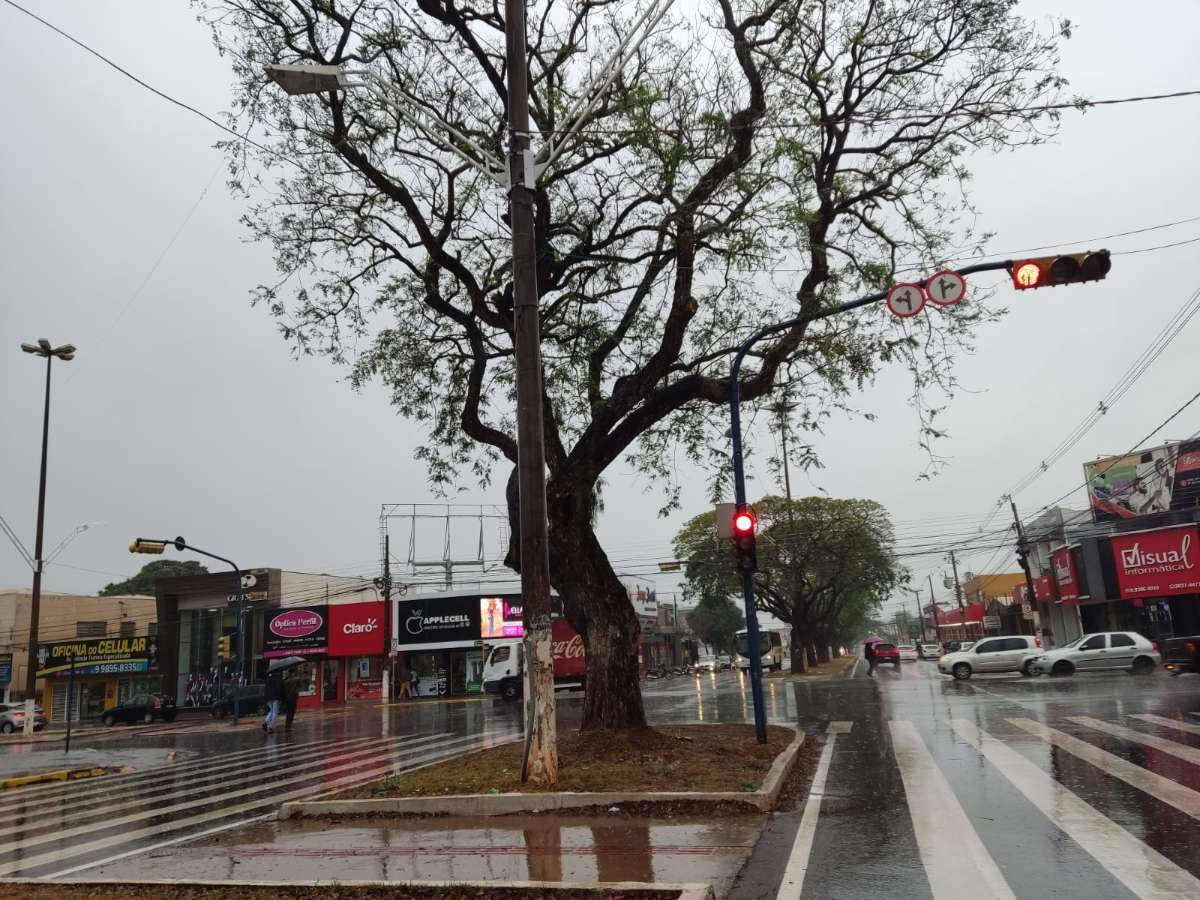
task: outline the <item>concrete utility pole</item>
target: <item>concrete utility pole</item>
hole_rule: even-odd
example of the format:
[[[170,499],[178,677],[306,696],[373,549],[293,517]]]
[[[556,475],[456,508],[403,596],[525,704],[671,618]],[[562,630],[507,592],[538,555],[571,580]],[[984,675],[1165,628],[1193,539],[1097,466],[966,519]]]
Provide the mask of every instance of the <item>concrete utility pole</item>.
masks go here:
[[[394,658],[393,653],[391,595],[390,552],[390,536],[385,532],[384,540],[383,579],[384,617],[384,628],[385,650],[382,689],[382,698],[385,703],[389,702],[391,697],[391,683]]]
[[[960,613],[960,623],[962,630],[962,635],[963,639],[967,639],[967,626],[965,618],[965,609],[963,601],[962,590],[957,569],[955,552],[952,549],[949,554],[952,567],[955,589],[955,594],[956,600]]]
[[[522,782],[553,786],[558,778],[552,648],[543,426],[543,392],[533,207],[535,162],[530,147],[525,8],[524,0],[505,0],[509,122],[510,217],[512,234],[516,379],[521,588],[524,624],[524,666],[525,738]]]
[[[1028,596],[1028,600],[1032,608],[1036,608],[1036,595],[1031,570],[1029,565],[1022,524],[1015,504],[1015,500],[1009,496],[1017,537],[1017,556],[1024,574]]]
[[[936,640],[941,644],[941,639],[940,626],[938,620],[938,612],[932,579],[932,575],[929,573],[928,578],[930,594],[930,603],[932,610],[932,616],[934,627]]]

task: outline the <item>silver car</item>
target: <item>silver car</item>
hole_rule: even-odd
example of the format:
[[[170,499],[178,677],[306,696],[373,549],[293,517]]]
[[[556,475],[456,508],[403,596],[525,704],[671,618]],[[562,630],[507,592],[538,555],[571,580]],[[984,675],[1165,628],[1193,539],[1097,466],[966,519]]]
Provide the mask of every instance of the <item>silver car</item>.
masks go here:
[[[1042,653],[1039,638],[1027,635],[1014,635],[982,639],[958,651],[943,655],[937,662],[939,672],[951,675],[958,680],[966,680],[976,673],[1019,672],[1024,675],[1033,675],[1033,659]]]
[[[1038,674],[1072,675],[1076,672],[1115,670],[1129,671],[1134,674],[1149,674],[1162,662],[1155,643],[1135,632],[1106,632],[1085,635],[1066,645],[1039,655],[1033,662],[1033,667]]]
[[[0,732],[7,734],[23,730],[25,722],[25,708],[23,703],[6,704],[0,703]],[[47,720],[41,707],[35,705],[34,726],[35,732],[47,726]]]

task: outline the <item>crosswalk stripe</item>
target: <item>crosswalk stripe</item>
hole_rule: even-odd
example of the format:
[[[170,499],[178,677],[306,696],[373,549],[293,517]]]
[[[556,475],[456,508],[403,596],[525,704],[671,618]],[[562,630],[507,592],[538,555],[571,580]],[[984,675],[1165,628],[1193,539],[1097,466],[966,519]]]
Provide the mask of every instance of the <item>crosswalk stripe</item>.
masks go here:
[[[166,796],[156,796],[153,808],[145,808],[145,797],[134,798],[122,806],[100,812],[104,817],[102,821],[82,824],[65,830],[52,830],[0,845],[0,854],[23,850],[46,843],[65,840],[97,830],[121,826],[202,806],[218,804],[233,799],[267,791],[274,791],[283,786],[313,781],[312,769],[321,770],[317,776],[359,766],[393,755],[393,749],[385,745],[393,743],[392,738],[379,738],[349,752],[336,754],[332,761],[338,764],[330,766],[331,759],[325,757],[317,758],[307,764],[288,767],[288,773],[304,773],[281,779],[264,778],[249,786],[215,793],[206,792],[200,797],[165,806],[172,799],[189,796],[195,793],[190,787]],[[116,815],[120,810],[139,806],[139,811],[129,815]]]
[[[1087,716],[1076,716],[1067,718],[1077,724],[1107,733],[1131,742],[1148,746],[1196,765],[1200,765],[1200,750],[1180,743],[1109,723]]]
[[[890,727],[895,755],[903,783],[920,855],[935,900],[957,900],[964,897],[1016,900],[1013,893],[913,724],[907,721],[891,721]]]
[[[170,785],[158,786],[162,782],[172,782],[186,776],[188,786],[225,778],[229,772],[244,773],[266,768],[278,761],[300,755],[315,755],[348,750],[370,741],[367,736],[331,744],[315,751],[306,747],[287,750],[273,754],[261,747],[257,754],[260,759],[245,759],[216,762],[190,772],[168,766],[140,774],[146,776],[143,780],[114,784],[107,778],[90,785],[91,789],[48,798],[28,801],[8,810],[0,810],[0,820],[25,819],[44,808],[62,807],[66,800],[73,812],[101,803],[106,803],[114,794],[127,795],[136,792],[144,795],[153,785],[155,790],[170,789]],[[198,774],[203,774],[201,778],[193,778]]]
[[[174,765],[159,766],[148,770],[110,775],[89,785],[70,783],[57,784],[52,786],[38,785],[6,791],[3,798],[9,802],[0,804],[0,813],[23,806],[30,801],[68,794],[73,798],[97,791],[104,791],[117,784],[127,788],[132,782],[140,782],[167,774],[203,771],[223,765],[230,761],[269,753],[274,745],[266,744],[235,752],[212,755]],[[288,748],[314,748],[339,745],[369,739],[365,737],[332,740],[328,739],[302,743],[287,743]]]
[[[1200,819],[1200,794],[1176,782],[1143,768],[1087,742],[1029,719],[1011,718],[1010,723],[1097,767],[1106,773],[1172,806],[1190,816]]]
[[[139,840],[214,822],[218,820],[312,796],[313,791],[300,789],[154,827],[96,840],[0,866],[0,875],[7,875],[84,855]],[[485,736],[483,742],[474,747],[463,745],[480,740],[480,735],[461,738],[446,745],[446,750],[413,760],[414,765],[399,765],[393,760],[373,769],[339,779],[321,786],[321,793],[349,789],[375,780],[383,775],[401,772],[454,757],[475,749],[483,749],[509,742],[520,737],[520,731]],[[188,835],[128,850],[114,856],[88,862],[44,876],[46,880],[62,878],[118,860],[189,840],[197,835]]]
[[[1149,723],[1191,734],[1200,735],[1200,725],[1193,724],[1153,714],[1137,714],[1132,717]]]
[[[1039,810],[1133,893],[1147,900],[1193,900],[1200,895],[1200,880],[1128,832],[1118,824],[1099,812],[1019,753],[965,719],[954,719],[951,724],[957,734],[978,751]]]
[[[828,729],[828,736],[816,769],[802,816],[777,896],[777,900],[798,900],[802,892],[828,776],[837,735],[850,733],[853,722],[830,722]]]

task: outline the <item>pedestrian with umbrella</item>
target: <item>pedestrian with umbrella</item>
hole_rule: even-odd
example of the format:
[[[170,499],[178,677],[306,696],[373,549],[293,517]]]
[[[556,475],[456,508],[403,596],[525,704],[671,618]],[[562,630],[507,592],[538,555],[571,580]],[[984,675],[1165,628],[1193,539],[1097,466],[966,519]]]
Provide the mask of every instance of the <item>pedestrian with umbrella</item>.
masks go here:
[[[304,663],[303,658],[293,656],[275,660],[269,664],[265,688],[264,699],[269,708],[262,724],[264,731],[270,733],[274,732],[280,706],[285,698],[285,692],[283,680],[284,671]]]

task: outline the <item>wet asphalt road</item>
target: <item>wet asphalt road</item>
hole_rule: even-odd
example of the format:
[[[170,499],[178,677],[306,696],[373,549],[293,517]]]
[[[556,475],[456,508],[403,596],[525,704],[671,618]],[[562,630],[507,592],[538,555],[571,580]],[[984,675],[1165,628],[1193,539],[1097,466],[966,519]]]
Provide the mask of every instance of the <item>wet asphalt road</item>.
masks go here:
[[[1200,677],[1171,678],[1161,672],[1143,679],[1112,672],[1058,679],[995,675],[959,682],[938,675],[932,663],[921,662],[850,679],[793,683],[788,705],[803,729],[823,740],[827,763],[823,786],[820,766],[805,807],[773,818],[731,895],[735,898],[1046,898],[1200,898]]]

